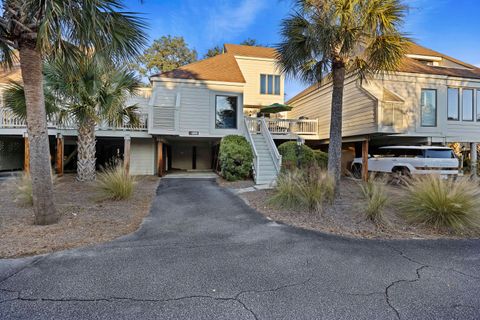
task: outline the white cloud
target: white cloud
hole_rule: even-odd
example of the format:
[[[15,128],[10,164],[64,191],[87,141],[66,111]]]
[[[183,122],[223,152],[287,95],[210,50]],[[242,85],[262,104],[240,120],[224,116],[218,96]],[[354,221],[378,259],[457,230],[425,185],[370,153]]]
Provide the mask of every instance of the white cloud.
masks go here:
[[[252,23],[256,20],[257,16],[262,10],[266,8],[266,0],[235,0],[233,1],[214,1],[216,5],[210,8],[210,12],[208,13],[206,27],[206,33],[212,42],[218,42],[228,37],[234,37],[239,35],[250,27]]]

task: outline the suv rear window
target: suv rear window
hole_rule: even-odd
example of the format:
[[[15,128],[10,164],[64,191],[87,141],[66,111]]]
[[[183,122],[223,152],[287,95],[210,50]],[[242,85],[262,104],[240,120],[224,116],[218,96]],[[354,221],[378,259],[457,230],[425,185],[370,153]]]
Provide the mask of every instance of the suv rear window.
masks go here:
[[[426,151],[425,149],[425,154],[426,158],[442,158],[444,159],[455,158],[455,156],[452,150],[444,149],[427,149]]]

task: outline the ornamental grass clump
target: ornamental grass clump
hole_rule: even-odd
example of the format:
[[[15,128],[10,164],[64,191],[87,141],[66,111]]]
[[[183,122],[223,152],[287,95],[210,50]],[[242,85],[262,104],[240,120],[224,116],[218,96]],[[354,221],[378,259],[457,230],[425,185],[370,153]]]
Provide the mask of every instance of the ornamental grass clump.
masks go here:
[[[300,170],[288,170],[283,171],[279,174],[273,196],[269,199],[269,203],[274,206],[280,208],[293,209],[301,205],[301,201],[299,189],[300,182],[302,178],[302,174]]]
[[[401,209],[403,210],[405,219],[410,223],[428,225],[436,229],[441,229],[450,231],[456,233],[478,233],[480,230],[480,189],[477,184],[467,179],[447,180],[435,175],[416,177],[407,188],[407,196],[402,200]]]
[[[319,169],[316,165],[310,168],[305,170],[300,184],[299,185],[300,198],[303,207],[311,212],[321,212],[325,204],[332,203],[335,191],[335,184],[333,178],[324,170]]]
[[[289,209],[296,209],[301,208],[313,212],[319,212],[323,210],[324,205],[333,201],[334,195],[334,181],[326,171],[319,169],[316,165],[308,169],[300,169],[283,170],[277,180],[277,184],[273,196],[269,199],[269,203],[275,207]]]
[[[122,200],[130,198],[133,194],[136,183],[135,178],[127,172],[122,164],[115,166],[111,166],[106,168],[98,175],[97,182],[97,189],[101,192],[100,199]]]
[[[23,173],[15,182],[15,187],[16,199],[22,203],[23,204],[28,206],[32,206],[33,205],[33,201],[32,184],[30,175],[27,173]]]
[[[377,179],[373,177],[367,181],[360,184],[360,188],[364,197],[366,202],[364,211],[367,219],[377,224],[381,224],[385,221],[384,216],[384,209],[388,202],[388,196],[385,189],[385,182],[381,179]]]

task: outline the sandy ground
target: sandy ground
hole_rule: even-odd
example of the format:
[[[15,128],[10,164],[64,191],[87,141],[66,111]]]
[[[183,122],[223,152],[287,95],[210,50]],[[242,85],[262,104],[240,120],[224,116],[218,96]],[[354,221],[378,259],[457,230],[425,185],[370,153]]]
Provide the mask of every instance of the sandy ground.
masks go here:
[[[357,238],[402,239],[426,239],[449,238],[459,238],[459,236],[450,234],[444,231],[436,230],[423,226],[410,226],[402,218],[396,204],[402,197],[404,190],[399,186],[387,186],[387,191],[389,195],[389,201],[387,206],[384,210],[385,218],[385,223],[378,225],[366,219],[364,213],[365,201],[361,193],[358,182],[352,179],[344,178],[341,183],[341,195],[334,205],[326,205],[323,212],[313,213],[302,210],[291,210],[276,208],[269,204],[268,200],[274,192],[273,190],[261,190],[245,193],[241,195],[249,205],[269,218],[273,220],[307,229],[314,230]]]
[[[108,241],[136,230],[148,212],[158,184],[159,179],[152,176],[138,177],[136,188],[132,198],[124,201],[99,201],[93,183],[82,183],[75,181],[73,174],[55,180],[55,198],[60,218],[58,223],[47,226],[33,226],[33,215],[32,208],[23,204],[18,200],[13,180],[0,181],[0,258],[15,257],[45,253]]]

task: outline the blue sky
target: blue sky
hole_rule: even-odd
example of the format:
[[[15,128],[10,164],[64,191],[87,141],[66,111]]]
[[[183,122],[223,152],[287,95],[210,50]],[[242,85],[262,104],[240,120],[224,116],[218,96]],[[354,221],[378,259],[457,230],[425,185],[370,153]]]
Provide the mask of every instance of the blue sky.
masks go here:
[[[130,10],[143,13],[149,25],[148,34],[152,40],[163,35],[183,36],[191,48],[197,49],[200,58],[211,47],[225,43],[238,43],[247,38],[255,38],[260,44],[275,45],[279,40],[279,27],[281,20],[287,16],[292,9],[292,0],[143,0],[125,0]],[[410,8],[404,29],[418,43],[467,62],[480,66],[480,0],[406,0]],[[286,90],[287,98],[293,96],[307,85],[289,78],[286,84]]]

